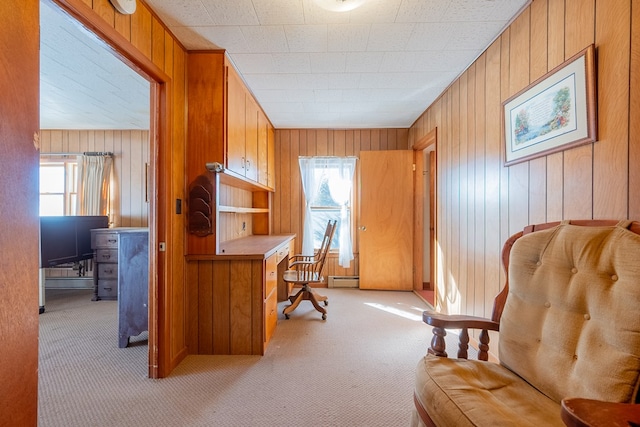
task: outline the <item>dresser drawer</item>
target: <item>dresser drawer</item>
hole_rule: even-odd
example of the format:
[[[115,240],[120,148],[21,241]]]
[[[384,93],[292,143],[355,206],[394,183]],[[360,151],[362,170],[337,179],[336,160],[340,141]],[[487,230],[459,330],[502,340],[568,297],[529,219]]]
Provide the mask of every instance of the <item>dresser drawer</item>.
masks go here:
[[[95,236],[95,240],[92,245],[96,248],[116,248],[117,250],[118,244],[118,240],[117,233],[113,232],[102,232],[98,233],[95,233],[94,238]]]
[[[113,299],[117,298],[118,294],[118,288],[117,279],[113,280],[108,279],[104,280],[98,279],[98,296],[104,299],[109,298],[113,298]]]
[[[96,262],[101,263],[117,263],[118,259],[118,249],[98,249],[96,252]]]
[[[98,263],[98,279],[107,279],[111,278],[116,279],[118,278],[118,264],[114,263]]]

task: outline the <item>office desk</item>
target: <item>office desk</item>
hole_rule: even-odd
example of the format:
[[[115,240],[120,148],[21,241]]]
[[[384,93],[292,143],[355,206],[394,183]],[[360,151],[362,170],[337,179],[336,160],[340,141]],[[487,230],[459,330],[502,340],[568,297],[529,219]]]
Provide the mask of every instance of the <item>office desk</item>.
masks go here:
[[[295,235],[256,235],[221,243],[218,254],[187,256],[187,340],[190,354],[216,354],[263,355],[277,324],[278,278],[283,276],[277,272],[286,269],[289,256],[293,253]],[[281,296],[286,290],[280,289]]]

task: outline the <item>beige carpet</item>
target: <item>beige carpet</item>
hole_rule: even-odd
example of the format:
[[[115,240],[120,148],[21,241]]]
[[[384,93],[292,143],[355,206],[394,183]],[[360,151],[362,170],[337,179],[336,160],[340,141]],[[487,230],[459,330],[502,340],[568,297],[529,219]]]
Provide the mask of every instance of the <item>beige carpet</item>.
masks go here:
[[[366,291],[354,289],[323,289],[322,293],[329,297],[328,316],[326,321],[305,301],[286,321],[281,313],[276,331],[265,356],[188,356],[167,379],[154,380],[147,378],[147,343],[145,335],[132,339],[129,348],[118,349],[116,301],[91,302],[91,290],[47,291],[46,310],[40,317],[39,426],[280,426],[408,426],[410,421],[415,366],[429,345],[432,329],[421,321],[421,314],[427,305],[411,292]],[[279,303],[280,314],[285,303]]]

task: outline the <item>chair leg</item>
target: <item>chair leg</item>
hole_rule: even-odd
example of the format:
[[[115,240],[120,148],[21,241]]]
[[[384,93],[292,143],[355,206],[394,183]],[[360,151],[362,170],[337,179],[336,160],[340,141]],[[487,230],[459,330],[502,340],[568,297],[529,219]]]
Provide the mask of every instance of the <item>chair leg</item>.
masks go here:
[[[304,293],[305,292],[301,291],[296,294],[288,298],[291,302],[292,303],[287,306],[282,311],[283,315],[287,320],[289,318],[289,314],[299,306],[301,301],[304,299]]]
[[[302,289],[294,295],[289,297],[291,304],[284,308],[283,313],[286,319],[289,319],[289,314],[296,309],[302,300],[309,300],[313,304],[314,308],[322,314],[322,319],[326,321],[326,309],[320,306],[319,301],[324,301],[326,307],[327,303],[328,305],[327,298],[316,293],[307,285],[303,285]]]
[[[324,306],[328,306],[328,297],[319,294],[310,288],[310,290],[309,290],[314,296],[317,302],[324,302]]]
[[[322,319],[326,321],[326,310],[322,307],[319,304],[317,299],[316,298],[317,294],[312,291],[307,292],[309,296],[308,300],[309,299],[315,308],[315,309],[321,313],[322,313]],[[326,306],[326,302],[325,300],[325,304]]]

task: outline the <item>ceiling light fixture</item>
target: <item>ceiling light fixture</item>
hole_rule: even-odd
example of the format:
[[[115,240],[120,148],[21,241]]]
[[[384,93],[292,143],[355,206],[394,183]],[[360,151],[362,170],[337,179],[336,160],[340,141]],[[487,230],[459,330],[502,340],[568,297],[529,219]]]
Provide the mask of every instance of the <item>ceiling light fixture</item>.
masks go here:
[[[334,12],[345,12],[353,10],[365,3],[366,0],[314,0],[315,3],[320,7],[326,10]]]

